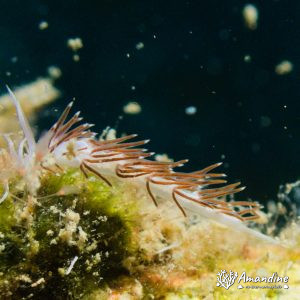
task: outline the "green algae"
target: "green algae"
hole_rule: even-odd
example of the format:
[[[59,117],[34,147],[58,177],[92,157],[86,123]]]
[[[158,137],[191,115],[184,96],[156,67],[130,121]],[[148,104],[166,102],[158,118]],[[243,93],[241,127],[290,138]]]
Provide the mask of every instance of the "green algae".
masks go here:
[[[197,223],[190,223],[180,215],[176,207],[170,207],[167,202],[161,203],[157,209],[151,201],[140,192],[142,188],[127,183],[113,182],[112,187],[93,175],[87,178],[79,171],[70,169],[58,174],[46,173],[41,177],[41,187],[34,197],[27,192],[19,178],[10,183],[10,195],[0,206],[0,299],[81,299],[85,300],[128,299],[255,299],[263,297],[267,299],[293,299],[292,287],[298,287],[300,254],[299,247],[299,226],[295,224],[285,232],[286,239],[295,244],[291,249],[273,245],[263,244],[218,225],[205,221]],[[290,276],[290,290],[237,289],[237,283],[228,290],[216,286],[216,274],[222,269],[233,270],[241,274],[244,270],[251,276],[261,269],[268,274],[276,272]]]
[[[60,175],[47,174],[41,178],[41,187],[36,198],[36,202],[30,212],[30,218],[23,218],[29,196],[24,192],[18,192],[14,198],[10,196],[0,207],[0,242],[2,246],[0,254],[0,299],[80,299],[118,276],[128,273],[122,265],[123,258],[134,253],[136,247],[132,237],[132,231],[135,209],[130,201],[124,201],[122,194],[117,188],[112,188],[97,178],[93,177],[86,178],[79,172],[72,169]],[[74,266],[70,268],[71,263],[75,260]]]

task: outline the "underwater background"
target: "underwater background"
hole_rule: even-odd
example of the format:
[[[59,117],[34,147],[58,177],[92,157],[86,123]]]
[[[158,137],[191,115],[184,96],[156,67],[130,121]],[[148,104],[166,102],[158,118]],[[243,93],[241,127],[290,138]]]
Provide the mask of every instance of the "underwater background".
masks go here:
[[[251,1],[258,11],[257,28],[251,29],[246,26],[242,11],[248,1],[167,1],[108,1],[20,1],[0,1],[0,74],[1,92],[5,94],[5,83],[12,87],[29,82],[47,73],[47,68],[53,64],[61,69],[62,75],[55,84],[63,94],[60,99],[39,115],[38,129],[48,129],[71,98],[76,97],[76,109],[81,110],[86,121],[96,124],[96,131],[101,132],[107,125],[116,128],[119,135],[123,133],[137,133],[142,138],[151,138],[149,149],[158,153],[166,153],[175,160],[189,158],[190,162],[184,168],[188,171],[202,168],[215,162],[224,161],[223,169],[233,181],[241,180],[248,188],[238,195],[238,199],[250,198],[262,202],[276,198],[279,185],[299,179],[300,162],[299,157],[300,101],[300,1]],[[80,37],[84,46],[76,52],[80,59],[74,61],[74,52],[67,45],[68,39]],[[140,103],[142,111],[135,115],[125,114],[122,107],[132,101]],[[293,66],[289,73],[280,74],[275,71],[278,64],[286,59]],[[190,115],[184,110],[191,106],[197,109],[196,113]],[[43,30],[38,27],[44,20],[49,26]]]

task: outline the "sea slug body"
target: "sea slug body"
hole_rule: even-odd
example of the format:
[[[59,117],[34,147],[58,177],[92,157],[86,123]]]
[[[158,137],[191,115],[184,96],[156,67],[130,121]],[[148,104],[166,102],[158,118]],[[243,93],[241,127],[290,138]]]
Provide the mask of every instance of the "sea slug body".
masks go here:
[[[210,172],[220,165],[220,163],[214,164],[199,171],[188,173],[178,172],[173,169],[183,165],[188,160],[183,160],[175,162],[160,162],[146,159],[153,154],[140,147],[146,144],[149,140],[137,141],[131,141],[137,135],[130,135],[110,140],[98,140],[95,133],[89,129],[94,125],[86,123],[81,124],[80,112],[76,113],[67,121],[73,102],[68,105],[58,120],[47,133],[36,142],[31,129],[23,113],[19,103],[10,89],[8,88],[13,102],[16,108],[18,118],[25,138],[19,143],[17,149],[9,136],[5,136],[7,143],[7,150],[2,151],[2,155],[8,155],[13,162],[2,171],[4,175],[0,176],[4,189],[0,202],[4,202],[9,193],[8,183],[15,174],[21,175],[30,195],[35,196],[40,185],[39,179],[41,172],[62,172],[66,168],[79,168],[87,178],[91,172],[96,175],[108,185],[112,185],[112,179],[133,181],[147,192],[149,198],[155,205],[159,205],[157,198],[167,201],[172,201],[185,216],[196,215],[208,218],[242,232],[270,242],[275,242],[271,238],[247,227],[243,222],[257,219],[260,206],[257,202],[239,201],[223,201],[221,197],[239,192],[244,189],[236,183],[218,187],[213,186],[226,183],[224,174]]]

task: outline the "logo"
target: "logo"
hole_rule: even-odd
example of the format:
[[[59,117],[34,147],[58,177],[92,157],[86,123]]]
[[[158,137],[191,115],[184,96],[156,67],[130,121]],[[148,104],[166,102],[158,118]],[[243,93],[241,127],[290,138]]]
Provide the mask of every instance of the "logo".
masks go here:
[[[228,290],[234,283],[237,277],[238,277],[238,273],[236,271],[234,274],[234,272],[230,270],[229,275],[226,270],[221,270],[221,272],[218,272],[217,275],[217,286],[223,287]]]
[[[238,286],[237,284],[237,289],[241,289],[245,288],[252,289],[280,289],[282,288],[287,289],[289,288],[288,284],[289,276],[282,277],[278,276],[277,272],[273,273],[270,277],[260,276],[252,277],[247,275],[244,271],[239,277],[238,272],[231,271],[230,269],[229,274],[226,270],[222,270],[217,273],[217,279],[216,286],[221,288],[225,288],[227,291],[237,280]]]

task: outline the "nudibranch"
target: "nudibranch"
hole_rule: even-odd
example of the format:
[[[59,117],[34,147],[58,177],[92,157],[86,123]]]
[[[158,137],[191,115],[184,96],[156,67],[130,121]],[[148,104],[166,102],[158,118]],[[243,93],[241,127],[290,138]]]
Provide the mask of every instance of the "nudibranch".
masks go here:
[[[136,138],[135,134],[109,140],[103,140],[97,139],[97,134],[91,131],[92,124],[81,123],[80,111],[68,119],[73,102],[68,105],[52,128],[36,142],[30,126],[23,113],[21,106],[11,90],[7,87],[16,110],[18,119],[23,133],[23,138],[16,146],[9,135],[4,135],[8,147],[1,152],[2,169],[0,179],[4,187],[0,202],[5,201],[9,194],[9,182],[15,175],[21,176],[29,196],[35,197],[40,186],[40,177],[43,172],[62,172],[67,168],[79,168],[87,178],[92,173],[111,187],[112,180],[133,181],[148,194],[149,199],[155,206],[159,205],[158,199],[174,203],[185,217],[195,215],[213,220],[239,231],[269,242],[275,241],[271,238],[246,226],[245,221],[255,220],[259,217],[260,203],[246,201],[225,201],[224,197],[241,191],[245,188],[240,186],[239,182],[218,187],[218,185],[226,183],[225,174],[213,172],[221,163],[216,163],[201,170],[189,173],[179,172],[175,169],[185,164],[188,160],[182,160],[174,162],[159,162],[148,159],[153,154],[138,146],[144,146],[149,140],[131,141]]]

